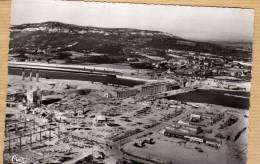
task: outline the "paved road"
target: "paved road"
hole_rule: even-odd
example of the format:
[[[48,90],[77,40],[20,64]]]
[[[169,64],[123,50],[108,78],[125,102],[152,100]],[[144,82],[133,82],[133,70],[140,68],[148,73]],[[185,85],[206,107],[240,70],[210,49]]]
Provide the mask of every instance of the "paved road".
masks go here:
[[[184,112],[174,118],[162,123],[147,130],[146,128],[143,132],[142,132],[132,135],[121,140],[114,142],[112,148],[113,146],[112,150],[115,151],[116,154],[118,154],[118,156],[126,157],[139,162],[144,162],[144,160],[142,159],[127,155],[123,154],[120,150],[123,146],[124,144],[128,143],[137,138],[148,134],[152,132],[156,132],[161,129],[162,129],[167,126],[172,124],[173,121],[175,121],[179,120],[184,117],[190,114],[193,111],[189,108],[187,109],[185,109]],[[145,163],[153,163],[151,162],[145,161]]]

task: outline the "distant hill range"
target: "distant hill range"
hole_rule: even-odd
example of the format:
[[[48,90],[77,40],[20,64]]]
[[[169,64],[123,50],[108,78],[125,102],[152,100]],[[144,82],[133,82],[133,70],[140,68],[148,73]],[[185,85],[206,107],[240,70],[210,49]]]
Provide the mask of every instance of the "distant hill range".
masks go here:
[[[145,55],[164,57],[166,57],[166,50],[171,49],[189,51],[211,53],[216,55],[231,56],[235,58],[251,58],[252,44],[250,43],[243,43],[237,44],[214,42],[203,42],[188,40],[166,33],[158,31],[154,31],[122,28],[104,28],[84,26],[80,26],[55,22],[43,22],[45,23],[28,24],[16,25],[11,27],[10,42],[10,54],[16,54],[16,57],[21,58],[32,58],[44,60],[57,59],[64,60],[68,63],[95,62],[105,63],[122,62],[126,61],[127,58],[146,58]]]

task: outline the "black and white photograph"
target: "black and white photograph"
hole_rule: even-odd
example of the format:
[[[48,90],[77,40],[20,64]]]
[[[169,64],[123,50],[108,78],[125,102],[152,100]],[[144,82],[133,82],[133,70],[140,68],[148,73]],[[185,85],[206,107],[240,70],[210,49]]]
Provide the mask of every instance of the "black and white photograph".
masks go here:
[[[63,0],[11,0],[11,19],[8,60],[8,80],[5,115],[4,146],[4,164],[246,164],[247,160],[252,58],[254,22],[254,10],[247,8],[233,8],[148,4],[118,3]]]

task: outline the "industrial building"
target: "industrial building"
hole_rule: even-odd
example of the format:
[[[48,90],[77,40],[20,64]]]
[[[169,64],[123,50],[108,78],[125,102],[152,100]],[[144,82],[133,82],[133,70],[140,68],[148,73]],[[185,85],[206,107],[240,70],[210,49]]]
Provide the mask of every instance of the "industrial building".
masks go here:
[[[177,89],[180,87],[175,83],[164,82],[160,82],[158,83],[153,83],[145,85],[141,87],[141,95],[148,95],[146,96],[154,95],[162,93],[164,93],[171,90]]]
[[[40,90],[37,89],[37,90],[28,91],[26,95],[27,97],[27,103],[28,107],[34,106],[38,106],[41,105],[42,97]]]
[[[221,141],[218,140],[213,138],[208,138],[202,135],[198,135],[191,132],[185,129],[179,128],[166,127],[163,131],[163,134],[166,136],[180,138],[185,139],[191,142],[205,143],[206,144],[213,147],[219,148],[221,145]]]
[[[162,82],[158,82],[156,83],[151,83],[140,86],[134,88],[126,89],[119,89],[115,91],[115,97],[119,99],[122,99],[130,97],[139,95],[144,96],[153,96],[157,94],[160,94],[165,93],[168,91],[169,91],[181,88],[176,84],[178,83]]]
[[[128,89],[124,90],[117,90],[116,93],[116,98],[120,98],[119,99],[123,98],[127,98],[132,96],[136,96],[138,93],[138,89]]]
[[[166,92],[167,90],[167,85],[164,83],[153,83],[151,84],[145,85],[141,87],[141,94],[144,95],[154,95],[160,93]]]

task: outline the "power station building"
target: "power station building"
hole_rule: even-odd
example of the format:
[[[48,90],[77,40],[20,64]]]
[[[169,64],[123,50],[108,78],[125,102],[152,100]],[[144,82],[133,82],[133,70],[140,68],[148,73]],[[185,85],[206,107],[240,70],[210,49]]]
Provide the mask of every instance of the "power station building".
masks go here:
[[[116,93],[116,98],[126,98],[134,96],[136,96],[138,93],[139,92],[138,89],[129,89],[125,90],[117,90]]]
[[[163,82],[159,82],[157,83],[151,83],[141,86],[136,87],[134,88],[118,90],[115,91],[115,97],[120,99],[121,98],[126,98],[139,95],[142,96],[155,96],[153,95],[165,93],[172,90],[178,89],[180,88],[178,84],[177,83]]]
[[[168,91],[176,89],[179,89],[179,86],[175,83],[164,82],[161,82],[157,83],[153,83],[145,85],[141,87],[141,95],[151,96],[154,95],[167,92]]]

